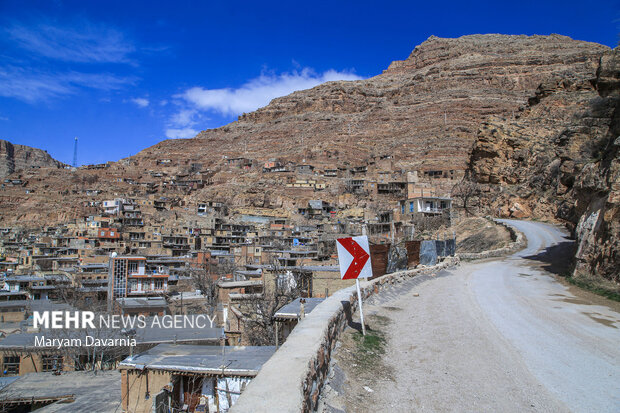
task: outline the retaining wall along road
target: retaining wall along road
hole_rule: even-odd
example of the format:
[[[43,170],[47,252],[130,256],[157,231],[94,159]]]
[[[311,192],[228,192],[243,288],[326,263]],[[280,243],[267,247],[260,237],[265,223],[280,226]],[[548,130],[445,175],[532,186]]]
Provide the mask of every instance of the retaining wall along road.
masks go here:
[[[355,285],[336,292],[319,305],[297,325],[281,347],[261,369],[259,373],[251,382],[230,411],[232,413],[261,413],[310,412],[316,408],[321,390],[328,374],[331,355],[341,333],[350,320],[352,314],[356,311],[358,303]],[[447,257],[442,263],[433,266],[387,274],[373,280],[360,282],[363,299],[382,290],[386,287],[417,275],[435,273],[445,268],[457,265],[460,260],[456,257]]]

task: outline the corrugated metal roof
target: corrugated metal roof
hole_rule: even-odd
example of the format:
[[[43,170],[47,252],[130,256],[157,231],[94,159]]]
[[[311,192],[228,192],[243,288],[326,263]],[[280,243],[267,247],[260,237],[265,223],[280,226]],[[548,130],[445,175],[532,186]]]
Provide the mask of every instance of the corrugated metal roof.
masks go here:
[[[142,368],[161,370],[181,371],[219,375],[230,375],[255,376],[263,365],[275,352],[276,348],[272,346],[226,346],[182,345],[161,344],[136,356],[125,359],[120,363],[119,368]]]
[[[73,372],[63,372],[59,375],[55,375],[51,372],[47,373],[30,373],[17,378],[0,392],[0,397],[5,402],[20,399],[38,400],[45,399],[54,399],[72,394],[73,403],[54,403],[36,410],[45,413],[60,412],[85,412],[100,413],[113,411],[118,405],[121,398],[121,376],[118,371],[99,371],[95,373],[88,371],[77,371]]]

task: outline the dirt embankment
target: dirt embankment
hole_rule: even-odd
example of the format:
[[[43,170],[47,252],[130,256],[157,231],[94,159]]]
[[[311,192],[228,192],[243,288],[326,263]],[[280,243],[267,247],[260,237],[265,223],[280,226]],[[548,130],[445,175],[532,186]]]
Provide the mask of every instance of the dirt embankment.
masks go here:
[[[508,246],[512,241],[509,231],[503,226],[498,224],[491,219],[480,217],[464,218],[453,227],[448,229],[443,228],[437,231],[435,235],[439,235],[443,236],[446,232],[451,233],[453,230],[456,236],[457,253],[478,253],[486,251],[499,249]]]

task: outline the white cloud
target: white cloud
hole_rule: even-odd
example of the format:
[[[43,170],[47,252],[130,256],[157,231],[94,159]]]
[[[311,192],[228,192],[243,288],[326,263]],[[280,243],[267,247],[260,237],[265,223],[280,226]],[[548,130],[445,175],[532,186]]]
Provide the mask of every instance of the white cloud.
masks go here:
[[[31,103],[48,99],[77,93],[80,87],[101,90],[117,90],[126,85],[134,82],[135,78],[121,77],[106,73],[83,73],[79,72],[49,73],[11,66],[0,67],[0,96],[16,98]]]
[[[225,115],[238,115],[245,112],[250,112],[268,104],[272,99],[289,94],[298,90],[311,88],[327,81],[340,80],[357,80],[362,78],[351,72],[330,70],[320,74],[309,68],[305,68],[301,70],[289,73],[275,74],[262,74],[258,77],[247,82],[238,88],[212,89],[206,89],[199,87],[193,87],[180,94],[174,96],[174,102],[179,110],[170,117],[165,135],[169,138],[189,138],[195,136],[199,131],[193,128],[200,122],[205,122],[205,112],[213,112]]]
[[[134,45],[126,39],[121,32],[113,28],[91,22],[83,21],[73,27],[61,27],[43,23],[29,27],[21,25],[14,25],[5,29],[14,44],[28,51],[44,57],[62,61],[82,63],[133,63],[129,56],[135,51]]]
[[[145,108],[145,107],[149,106],[149,100],[145,98],[134,98],[130,100],[141,108]]]
[[[173,114],[168,123],[168,127],[165,132],[166,137],[171,139],[182,138],[190,138],[195,136],[199,131],[192,127],[197,123],[195,117],[197,114],[197,110],[193,109],[182,109],[176,113]]]
[[[171,116],[170,123],[179,126],[185,126],[192,125],[196,124],[195,117],[198,111],[194,109],[183,109]]]
[[[136,65],[130,56],[135,50],[134,46],[120,31],[104,25],[83,20],[73,24],[62,26],[44,20],[30,25],[14,24],[0,29],[0,37],[6,37],[10,45],[6,58],[0,61],[0,96],[11,97],[31,103],[79,93],[83,88],[103,90],[117,90],[136,81],[135,76],[123,76],[103,71],[95,71],[92,67],[87,71],[81,69],[80,64],[89,64],[100,69],[102,64],[118,63]]]
[[[362,78],[351,72],[330,70],[320,74],[309,68],[304,68],[303,70],[279,74],[262,74],[258,77],[249,81],[238,88],[210,89],[195,87],[189,89],[175,97],[183,99],[190,106],[201,110],[214,111],[226,115],[238,115],[245,112],[250,112],[266,105],[274,98],[286,95],[298,90],[308,89],[328,81],[341,80],[358,80]]]
[[[168,128],[165,133],[166,137],[171,139],[184,138],[191,138],[195,136],[200,131],[190,128]]]

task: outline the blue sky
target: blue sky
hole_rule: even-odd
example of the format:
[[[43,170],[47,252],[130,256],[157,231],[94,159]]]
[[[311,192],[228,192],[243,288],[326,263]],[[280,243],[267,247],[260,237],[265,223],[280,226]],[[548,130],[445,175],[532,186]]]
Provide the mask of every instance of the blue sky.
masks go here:
[[[363,1],[272,2],[194,1],[27,1],[0,0],[0,139],[45,149],[58,160],[71,163],[74,137],[79,136],[79,164],[96,163],[123,158],[167,138],[192,137],[200,130],[218,127],[235,120],[239,114],[264,106],[270,99],[329,80],[365,78],[379,74],[392,61],[406,58],[414,47],[430,36],[453,37],[476,33],[541,34],[560,33],[577,39],[617,46],[620,26],[620,2],[614,1],[527,1],[515,2],[437,1],[433,2]]]

